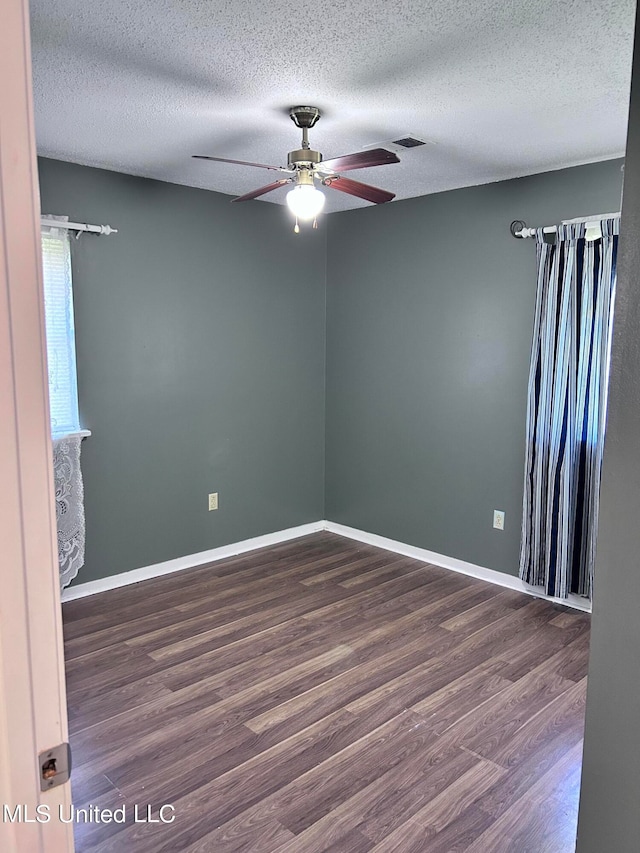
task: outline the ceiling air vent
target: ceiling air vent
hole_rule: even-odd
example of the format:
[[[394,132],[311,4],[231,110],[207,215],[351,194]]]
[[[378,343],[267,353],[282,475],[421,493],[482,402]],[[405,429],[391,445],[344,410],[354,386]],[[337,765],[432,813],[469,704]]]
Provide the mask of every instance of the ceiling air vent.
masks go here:
[[[423,141],[411,136],[407,136],[396,140],[393,140],[392,144],[408,149],[424,145],[427,144]]]
[[[394,140],[387,140],[371,144],[364,147],[365,151],[367,149],[383,148],[389,151],[401,154],[406,154],[410,149],[414,149],[426,145],[434,145],[433,141],[420,139],[410,134],[409,134]]]

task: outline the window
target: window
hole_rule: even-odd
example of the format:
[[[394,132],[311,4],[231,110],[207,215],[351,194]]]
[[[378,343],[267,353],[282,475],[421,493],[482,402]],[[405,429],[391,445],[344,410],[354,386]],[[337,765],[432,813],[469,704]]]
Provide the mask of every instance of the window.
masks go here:
[[[53,438],[79,430],[74,323],[69,235],[66,229],[42,228],[42,245],[46,333],[51,424]]]

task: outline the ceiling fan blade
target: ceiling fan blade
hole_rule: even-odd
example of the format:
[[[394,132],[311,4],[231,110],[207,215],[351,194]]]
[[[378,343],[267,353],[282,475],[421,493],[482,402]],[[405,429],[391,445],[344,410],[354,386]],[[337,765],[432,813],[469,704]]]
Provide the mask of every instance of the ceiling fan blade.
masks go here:
[[[192,155],[192,158],[240,165],[257,167],[271,170],[284,171],[290,171],[282,167],[278,167],[257,163],[217,157],[202,155]]]
[[[392,200],[396,194],[354,180],[338,176],[328,178],[322,183],[332,188],[369,201],[378,204],[384,203]]]
[[[291,178],[282,179],[236,198],[232,199],[232,202],[239,202],[253,199],[276,189],[285,184],[293,182]]]
[[[400,162],[396,154],[383,148],[368,150],[320,162],[318,166],[319,171],[341,172],[350,170]]]

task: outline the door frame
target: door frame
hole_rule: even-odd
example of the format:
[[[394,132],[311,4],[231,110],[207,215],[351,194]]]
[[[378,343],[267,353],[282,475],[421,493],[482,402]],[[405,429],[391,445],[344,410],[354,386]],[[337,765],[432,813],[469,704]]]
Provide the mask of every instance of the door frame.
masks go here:
[[[28,0],[3,0],[0,34],[0,277],[0,539],[2,546],[0,584],[0,809],[22,807],[15,822],[5,821],[0,813],[0,849],[9,853],[73,853],[72,825],[59,820],[61,808],[66,816],[72,800],[69,783],[41,793],[38,753],[68,740],[68,732],[51,445],[46,360],[40,238],[40,216],[32,96]]]

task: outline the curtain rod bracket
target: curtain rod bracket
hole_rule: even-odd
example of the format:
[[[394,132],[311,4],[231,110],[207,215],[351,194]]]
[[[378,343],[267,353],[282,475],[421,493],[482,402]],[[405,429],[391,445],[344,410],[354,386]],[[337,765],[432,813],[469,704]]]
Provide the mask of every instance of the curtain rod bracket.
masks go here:
[[[513,220],[510,225],[510,231],[513,237],[520,239],[524,239],[523,231],[528,228],[525,221],[519,220]]]

